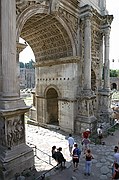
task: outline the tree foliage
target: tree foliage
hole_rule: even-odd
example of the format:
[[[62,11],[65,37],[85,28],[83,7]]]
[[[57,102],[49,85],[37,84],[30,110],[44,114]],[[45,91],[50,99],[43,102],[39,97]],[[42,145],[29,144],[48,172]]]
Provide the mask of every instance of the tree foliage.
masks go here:
[[[20,68],[24,68],[24,63],[22,62],[20,62]]]
[[[20,62],[20,68],[33,69],[34,67],[33,63],[34,65],[34,61],[32,59],[27,63]]]
[[[119,77],[119,70],[114,70],[110,69],[110,77]]]

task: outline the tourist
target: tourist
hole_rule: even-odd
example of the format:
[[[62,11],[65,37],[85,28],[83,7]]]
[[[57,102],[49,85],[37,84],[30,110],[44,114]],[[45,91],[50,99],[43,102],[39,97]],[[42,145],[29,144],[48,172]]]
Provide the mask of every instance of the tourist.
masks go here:
[[[90,143],[90,139],[88,138],[83,138],[82,140],[82,144],[84,153],[85,155],[86,150],[89,149]]]
[[[91,133],[90,129],[87,129],[83,132],[82,137],[85,138],[89,138],[89,137]]]
[[[53,146],[52,149],[51,153],[52,151],[52,158],[56,160],[56,156],[57,152],[56,150],[56,146]]]
[[[73,136],[72,138],[72,134],[69,134],[68,142],[69,146],[69,150],[71,157],[72,155],[72,151],[74,143],[75,142]]]
[[[56,157],[56,159],[58,163],[58,165],[61,165],[61,169],[65,168],[65,164],[66,160],[63,155],[61,151],[62,151],[62,148],[60,146],[57,150]]]
[[[90,149],[87,149],[85,156],[85,161],[86,159],[85,166],[85,173],[83,174],[88,175],[90,176],[91,170],[91,165],[92,159],[94,159],[93,155],[92,154]]]
[[[79,159],[81,154],[81,150],[79,149],[77,144],[74,144],[73,157],[73,158],[74,172],[77,168],[78,170]]]
[[[98,126],[97,132],[99,140],[99,144],[102,144],[102,137],[103,139],[102,130],[102,126],[100,126],[99,128]]]
[[[119,179],[119,166],[116,162],[114,165],[114,173],[112,177],[112,179]]]
[[[118,146],[115,146],[114,153],[115,151],[114,158],[114,162],[116,162],[119,166],[119,150]]]
[[[112,177],[114,174],[115,170],[114,166],[115,168],[115,164],[116,162],[119,166],[119,150],[118,146],[115,146],[114,149],[114,161],[112,167]]]

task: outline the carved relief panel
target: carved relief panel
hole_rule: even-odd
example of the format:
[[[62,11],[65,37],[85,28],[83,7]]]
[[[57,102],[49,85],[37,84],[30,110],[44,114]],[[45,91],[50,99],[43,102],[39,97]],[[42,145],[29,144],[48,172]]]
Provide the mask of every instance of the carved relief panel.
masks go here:
[[[7,119],[6,124],[6,144],[10,149],[13,146],[20,144],[25,142],[25,131],[24,122],[23,115],[18,115],[18,116]]]

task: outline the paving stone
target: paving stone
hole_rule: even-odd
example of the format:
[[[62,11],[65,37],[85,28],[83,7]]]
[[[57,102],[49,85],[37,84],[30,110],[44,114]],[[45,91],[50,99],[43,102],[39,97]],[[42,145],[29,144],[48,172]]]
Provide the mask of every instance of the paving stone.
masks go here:
[[[100,178],[100,180],[107,180],[109,178],[105,175],[101,175]]]
[[[89,176],[84,176],[85,164],[85,160],[84,155],[82,152],[79,164],[79,168],[74,173],[73,170],[72,158],[70,155],[68,148],[68,143],[67,139],[68,137],[68,133],[66,133],[58,129],[55,130],[55,128],[51,130],[40,127],[30,125],[26,125],[26,140],[32,144],[35,144],[38,148],[46,153],[50,156],[51,156],[51,149],[54,144],[58,147],[62,147],[62,152],[67,161],[66,163],[66,167],[67,167],[65,170],[61,171],[54,170],[46,174],[46,177],[50,179],[51,180],[71,180],[72,178],[76,178],[73,180],[79,180],[77,179],[86,180],[84,179],[93,180],[99,180],[97,179],[104,180],[111,179],[111,165],[113,161],[113,154],[114,154],[113,150],[115,145],[117,145],[118,141],[117,137],[119,137],[119,131],[115,132],[116,136],[110,136],[110,138],[108,138],[109,144],[106,141],[106,145],[96,145],[92,144],[91,143],[90,148],[94,156],[94,157],[91,169],[91,175]],[[41,161],[36,158],[36,162],[35,160],[37,166],[36,171],[39,173],[45,171],[45,172],[49,170],[53,167],[47,163],[42,161],[42,160],[49,161],[48,156],[43,156],[43,154],[39,152],[38,154],[41,158]],[[73,136],[75,140],[82,149],[81,142],[81,137],[77,135],[73,135]],[[52,158],[51,158],[51,162],[55,167],[56,163]],[[24,180],[32,180],[28,178]],[[113,139],[116,137],[116,140]]]
[[[101,174],[105,175],[109,173],[109,168],[106,166],[102,166],[100,170],[101,170]]]

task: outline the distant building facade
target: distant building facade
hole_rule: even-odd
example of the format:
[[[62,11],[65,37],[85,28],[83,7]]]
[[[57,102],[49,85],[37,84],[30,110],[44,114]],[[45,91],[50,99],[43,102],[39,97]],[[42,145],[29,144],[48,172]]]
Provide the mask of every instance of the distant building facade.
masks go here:
[[[35,86],[35,69],[34,68],[30,69],[24,68],[20,68],[20,89],[30,88],[34,88]]]

